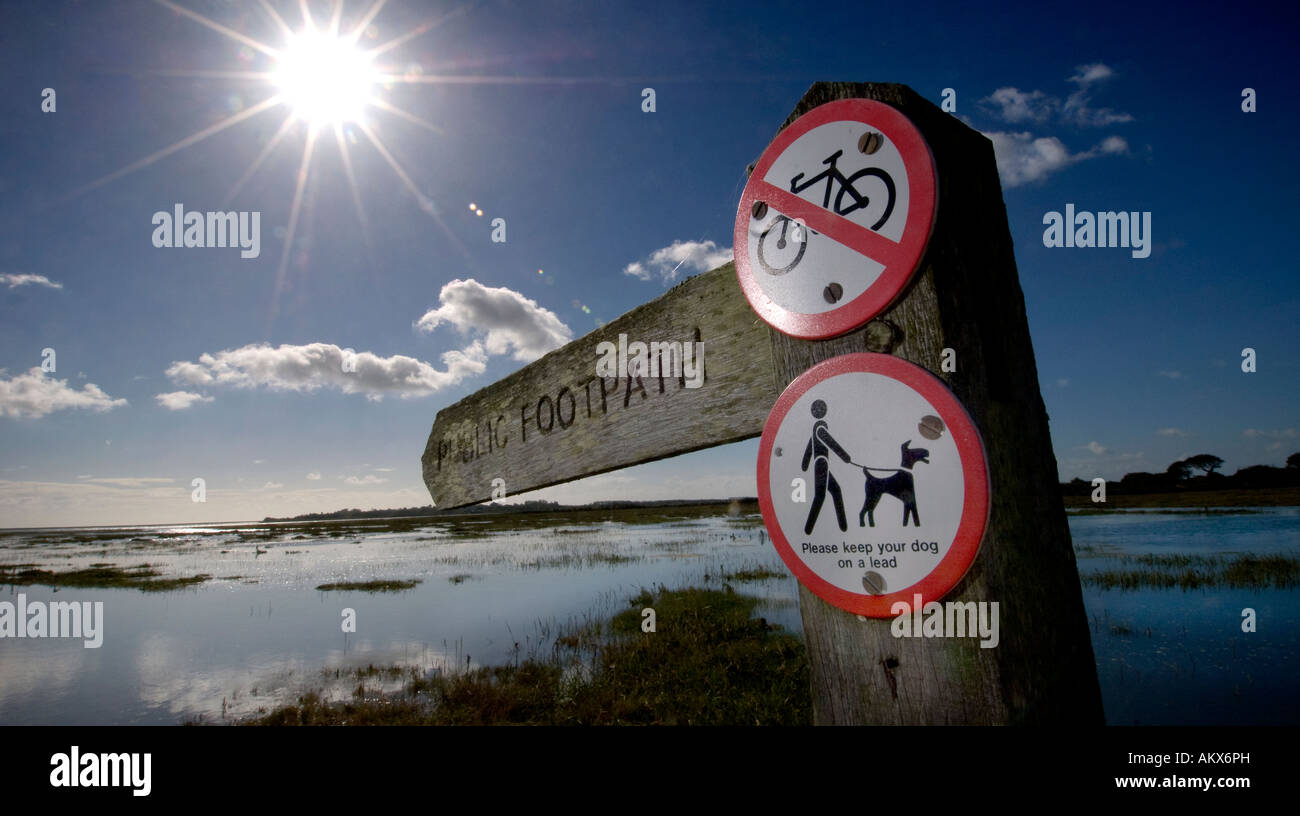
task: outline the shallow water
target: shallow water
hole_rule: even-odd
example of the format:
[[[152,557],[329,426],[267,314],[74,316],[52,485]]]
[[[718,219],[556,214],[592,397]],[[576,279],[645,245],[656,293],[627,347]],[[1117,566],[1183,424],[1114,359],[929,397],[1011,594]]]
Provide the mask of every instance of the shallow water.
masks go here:
[[[1293,589],[1103,589],[1083,586],[1107,722],[1120,725],[1231,724],[1300,724],[1300,702],[1294,694],[1300,661],[1300,592]],[[1071,517],[1070,526],[1081,574],[1125,566],[1118,555],[1177,554],[1232,557],[1244,553],[1300,556],[1300,508],[1254,508],[1258,512],[1239,515],[1200,515],[1192,512],[1142,513]],[[1243,632],[1243,609],[1255,610],[1255,632]]]
[[[549,655],[564,627],[605,620],[646,587],[720,586],[722,574],[764,566],[787,577],[732,585],[768,600],[755,613],[798,634],[797,588],[754,517],[683,517],[649,523],[539,517],[510,524],[478,517],[435,523],[420,521],[23,531],[0,534],[0,564],[39,563],[45,569],[72,569],[99,563],[156,565],[166,576],[208,573],[215,578],[194,589],[152,594],[130,589],[53,589],[41,586],[5,587],[0,600],[103,601],[104,646],[87,650],[79,639],[0,639],[0,724],[170,724],[193,720],[225,722],[291,701],[308,689],[325,688],[329,696],[345,698],[359,682],[352,669],[397,664],[428,672]],[[1108,723],[1300,723],[1300,708],[1292,697],[1300,634],[1300,593],[1290,590],[1083,589]],[[1138,514],[1070,517],[1081,573],[1111,567],[1123,553],[1300,553],[1300,508],[1271,508],[1252,515]],[[315,590],[320,583],[382,579],[420,579],[413,589],[392,593]],[[1257,632],[1241,632],[1241,609],[1256,609]],[[357,632],[341,632],[343,609],[356,610]],[[371,676],[367,688],[385,686]]]
[[[202,717],[206,721],[238,718],[291,701],[304,691],[325,686],[332,696],[345,697],[359,682],[349,669],[397,664],[425,671],[498,664],[535,655],[548,657],[563,626],[602,620],[621,610],[644,588],[719,585],[721,573],[762,566],[786,573],[756,518],[719,517],[642,524],[601,521],[508,531],[483,519],[408,526],[404,532],[384,531],[381,525],[335,537],[340,525],[319,525],[314,539],[297,539],[299,528],[258,544],[243,540],[266,527],[141,528],[94,538],[89,530],[38,534],[12,534],[0,540],[0,563],[40,563],[44,569],[76,569],[99,563],[155,565],[167,576],[210,573],[215,579],[192,589],[152,594],[132,589],[53,589],[42,586],[6,587],[0,600],[104,601],[104,641],[99,649],[85,649],[81,640],[4,638],[0,643],[0,724],[170,724]],[[730,581],[739,590],[770,599],[756,613],[795,632],[801,632],[793,577],[759,582]],[[315,590],[324,582],[419,578],[414,589],[389,593]],[[342,632],[343,609],[356,610],[356,633]],[[368,689],[383,686],[376,678],[366,678]]]

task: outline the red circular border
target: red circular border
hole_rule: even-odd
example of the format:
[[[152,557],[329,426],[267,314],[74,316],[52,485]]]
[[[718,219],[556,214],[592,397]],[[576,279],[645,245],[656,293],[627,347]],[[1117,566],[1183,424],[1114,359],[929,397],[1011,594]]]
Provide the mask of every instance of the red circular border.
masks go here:
[[[758,456],[758,497],[765,524],[779,555],[800,581],[827,603],[856,614],[876,618],[896,617],[889,608],[900,600],[912,605],[913,595],[921,594],[922,604],[941,599],[965,575],[976,556],[986,530],[991,503],[987,459],[980,434],[962,405],[941,380],[919,366],[889,355],[863,352],[839,356],[813,366],[788,386],[776,402],[764,426]],[[881,597],[846,591],[822,579],[797,556],[781,528],[773,506],[770,484],[771,455],[778,429],[795,402],[812,387],[835,376],[857,372],[881,374],[901,382],[915,390],[932,404],[953,436],[961,461],[965,488],[962,515],[952,544],[937,566],[918,583]]]
[[[886,308],[904,288],[922,259],[933,229],[938,205],[937,171],[928,145],[915,125],[898,110],[884,103],[866,99],[847,99],[826,103],[806,113],[777,135],[764,152],[750,175],[738,207],[733,239],[735,265],[741,287],[752,308],[771,326],[791,336],[813,339],[834,337],[861,326]],[[773,163],[796,139],[814,128],[832,122],[847,120],[859,121],[881,130],[899,150],[908,175],[909,205],[899,252],[911,261],[887,264],[877,281],[855,299],[826,313],[812,314],[793,312],[779,305],[764,293],[750,268],[748,253],[748,235],[752,204],[759,198],[754,180],[762,180]]]

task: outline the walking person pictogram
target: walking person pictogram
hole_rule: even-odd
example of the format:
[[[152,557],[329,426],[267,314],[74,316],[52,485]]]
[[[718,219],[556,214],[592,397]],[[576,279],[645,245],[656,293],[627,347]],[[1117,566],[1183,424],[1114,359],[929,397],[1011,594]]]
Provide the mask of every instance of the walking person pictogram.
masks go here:
[[[841,489],[829,469],[828,450],[832,450],[846,462],[851,462],[851,458],[829,433],[828,424],[824,419],[828,409],[824,400],[815,400],[811,407],[811,413],[816,420],[802,459],[801,470],[807,472],[811,460],[813,464],[814,484],[814,495],[805,527],[805,534],[811,534],[828,490],[832,497],[840,530],[848,531]]]

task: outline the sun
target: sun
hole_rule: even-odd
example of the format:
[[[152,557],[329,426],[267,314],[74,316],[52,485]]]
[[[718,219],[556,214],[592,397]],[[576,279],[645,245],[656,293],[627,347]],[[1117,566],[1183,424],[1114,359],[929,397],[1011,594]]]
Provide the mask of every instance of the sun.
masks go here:
[[[353,39],[319,31],[306,31],[292,36],[279,54],[278,62],[270,78],[295,116],[313,127],[325,127],[359,120],[365,108],[371,101],[372,89],[379,79],[379,72],[372,66],[370,55],[355,46]]]
[[[369,227],[351,157],[355,145],[368,143],[393,172],[422,211],[429,215],[458,247],[458,240],[445,224],[433,202],[393,154],[378,133],[378,124],[369,120],[375,110],[442,136],[442,128],[382,98],[396,84],[433,84],[454,81],[517,83],[518,77],[469,77],[426,74],[416,62],[399,73],[375,63],[375,59],[471,9],[468,3],[376,44],[363,41],[376,39],[379,29],[371,24],[389,0],[369,0],[367,9],[343,26],[345,0],[333,0],[330,18],[312,18],[309,0],[298,0],[302,26],[294,30],[269,0],[258,0],[259,5],[284,38],[278,48],[194,11],[173,0],[154,0],[156,4],[240,44],[246,52],[259,52],[270,59],[269,70],[214,69],[170,70],[165,74],[252,83],[270,94],[259,101],[244,106],[229,115],[63,196],[67,201],[135,172],[265,112],[284,108],[288,112],[278,130],[268,139],[224,199],[231,203],[285,139],[301,130],[293,125],[305,122],[306,126],[269,312],[274,316],[286,275],[313,165],[331,131],[364,240],[370,245]]]

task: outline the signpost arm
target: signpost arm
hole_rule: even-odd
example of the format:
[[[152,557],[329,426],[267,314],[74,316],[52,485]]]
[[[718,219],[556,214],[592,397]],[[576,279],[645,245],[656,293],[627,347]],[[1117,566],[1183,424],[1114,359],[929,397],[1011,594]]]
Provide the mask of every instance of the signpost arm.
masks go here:
[[[438,509],[448,509],[491,499],[494,479],[503,479],[510,495],[759,435],[769,410],[779,393],[770,352],[769,329],[748,307],[731,263],[687,280],[666,293],[437,413],[422,459],[423,478]],[[633,343],[676,343],[673,351],[660,351],[657,376],[597,376],[600,342],[624,349]],[[691,356],[697,370],[687,373],[682,360],[685,343],[696,343],[700,350]],[[671,370],[671,355],[677,355],[676,370]]]

